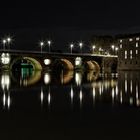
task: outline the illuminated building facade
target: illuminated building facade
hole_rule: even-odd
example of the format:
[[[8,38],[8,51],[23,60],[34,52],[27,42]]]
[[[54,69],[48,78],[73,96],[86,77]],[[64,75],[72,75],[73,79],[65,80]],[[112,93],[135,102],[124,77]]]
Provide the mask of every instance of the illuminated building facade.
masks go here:
[[[118,42],[119,49],[118,56],[118,69],[121,70],[140,70],[140,34],[134,34],[136,35],[131,35],[123,36],[119,37]]]

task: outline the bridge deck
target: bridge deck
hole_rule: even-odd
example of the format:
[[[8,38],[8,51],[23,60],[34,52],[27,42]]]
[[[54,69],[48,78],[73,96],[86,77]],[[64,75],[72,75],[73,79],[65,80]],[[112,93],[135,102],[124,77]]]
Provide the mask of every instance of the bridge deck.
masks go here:
[[[49,56],[50,55],[65,56],[74,56],[81,57],[85,56],[86,58],[86,56],[93,57],[97,56],[98,57],[113,57],[117,58],[119,56],[115,55],[109,55],[97,54],[83,53],[63,53],[51,52],[47,52],[43,51],[42,53],[38,51],[33,51],[19,50],[0,50],[0,53],[10,53],[15,55],[24,54],[30,54],[41,55],[39,56],[44,55],[42,56],[47,55]]]

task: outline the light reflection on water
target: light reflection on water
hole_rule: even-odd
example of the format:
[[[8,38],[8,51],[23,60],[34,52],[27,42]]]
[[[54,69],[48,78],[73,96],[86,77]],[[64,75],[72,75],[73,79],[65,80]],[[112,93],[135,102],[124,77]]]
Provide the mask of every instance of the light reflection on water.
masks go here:
[[[92,71],[87,72],[73,71],[62,71],[61,73],[57,74],[50,71],[44,72],[38,71],[34,71],[29,75],[28,71],[24,71],[24,76],[23,73],[16,74],[9,72],[5,72],[1,73],[1,96],[0,96],[2,103],[1,103],[4,109],[11,109],[15,107],[20,101],[17,102],[17,100],[24,100],[19,97],[20,93],[26,100],[30,99],[30,102],[26,103],[29,107],[32,103],[33,106],[39,103],[43,108],[43,106],[50,107],[54,105],[62,104],[65,109],[67,103],[70,106],[74,107],[75,104],[79,104],[80,109],[85,106],[90,105],[97,105],[101,104],[103,106],[107,104],[115,106],[116,105],[121,107],[121,105],[140,106],[140,97],[139,92],[140,82],[139,78],[140,74],[139,72],[120,72],[117,74],[97,74]],[[34,97],[38,97],[35,101],[31,101]],[[24,106],[26,104],[22,102],[21,106]],[[17,99],[17,94],[19,95]]]

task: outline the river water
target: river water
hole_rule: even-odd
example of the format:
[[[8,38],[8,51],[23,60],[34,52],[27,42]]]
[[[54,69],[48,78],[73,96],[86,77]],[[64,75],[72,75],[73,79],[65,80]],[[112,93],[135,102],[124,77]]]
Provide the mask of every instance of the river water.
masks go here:
[[[0,73],[1,86],[0,93],[0,139],[5,139],[59,139],[107,139],[111,138],[116,139],[136,138],[139,136],[140,124],[140,72],[136,71],[132,72],[131,71],[106,74],[98,73],[91,71],[87,72],[75,71],[62,71],[58,73],[50,71],[43,72],[39,71],[31,71],[27,69],[21,69],[21,72],[10,72],[6,71]]]

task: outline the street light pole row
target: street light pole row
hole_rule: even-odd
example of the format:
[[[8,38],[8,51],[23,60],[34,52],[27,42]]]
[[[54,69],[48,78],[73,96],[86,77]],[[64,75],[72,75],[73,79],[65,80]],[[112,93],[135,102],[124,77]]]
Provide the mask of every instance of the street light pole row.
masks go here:
[[[81,42],[79,43],[80,51],[82,54],[83,43]],[[73,42],[72,44],[70,44],[71,53],[72,55],[72,51],[74,47],[74,46]]]
[[[118,47],[115,47],[115,45],[112,45],[111,47],[114,53],[115,51],[117,53],[119,49]],[[81,42],[79,43],[80,51],[82,54],[83,43]],[[72,55],[72,51],[74,47],[74,46],[73,42],[72,44],[70,44],[71,53]],[[92,47],[93,53],[95,51],[96,47],[96,45],[93,45]],[[100,46],[99,51],[99,52],[103,52],[104,51]],[[107,52],[107,54],[108,54],[108,53]]]
[[[12,40],[11,37],[8,37],[2,40],[3,48],[4,52],[5,51],[6,43],[8,45],[8,49],[10,49],[10,44]]]
[[[6,37],[8,38],[4,38],[2,41],[3,47],[4,52],[6,48],[6,44],[7,46],[10,51],[10,45],[12,41],[12,38],[10,37]],[[117,53],[119,49],[119,48],[114,45],[111,45],[111,49],[113,50],[113,53]],[[43,47],[46,45],[46,42],[44,41],[42,41],[39,43],[40,47],[41,50],[40,50],[42,54]],[[52,43],[50,39],[49,41],[48,39],[47,44],[49,48],[49,54],[51,51],[51,45]],[[71,55],[73,52],[74,45],[72,42],[70,45]],[[80,53],[82,53],[83,44],[81,41],[79,44],[80,49]],[[92,47],[93,53],[96,48],[96,45],[93,45]],[[103,51],[103,49],[101,48],[99,48],[99,51]]]
[[[39,44],[41,49],[41,54],[42,52],[42,50],[45,45],[45,42],[43,41],[42,40]],[[51,44],[52,42],[49,40],[48,39],[47,43],[49,47],[49,54],[50,52],[51,48],[50,50]]]

